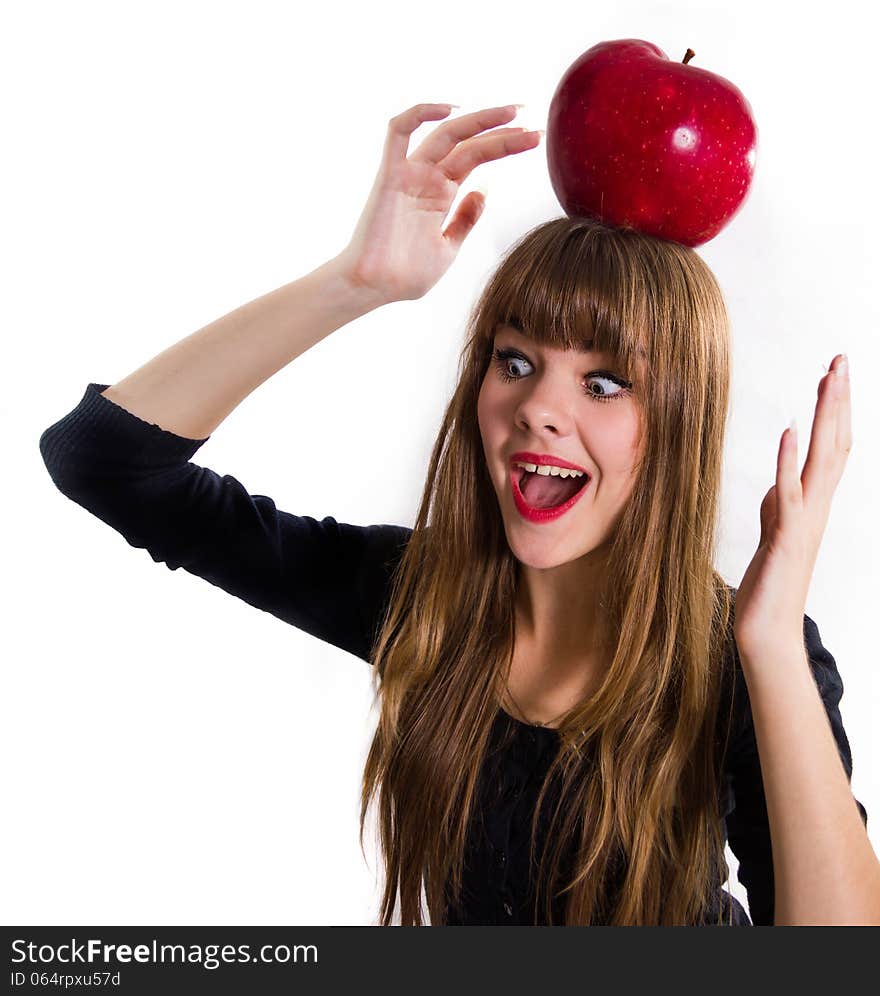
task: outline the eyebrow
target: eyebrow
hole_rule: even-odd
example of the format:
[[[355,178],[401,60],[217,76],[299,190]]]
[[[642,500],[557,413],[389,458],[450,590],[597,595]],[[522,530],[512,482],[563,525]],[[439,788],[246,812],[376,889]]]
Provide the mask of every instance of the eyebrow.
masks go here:
[[[496,326],[495,335],[504,330],[505,326],[512,329],[522,335],[528,338],[523,329],[513,322],[509,321],[507,322],[499,322]],[[585,354],[593,352],[594,339],[589,339],[582,344],[577,344],[574,348],[579,354]]]

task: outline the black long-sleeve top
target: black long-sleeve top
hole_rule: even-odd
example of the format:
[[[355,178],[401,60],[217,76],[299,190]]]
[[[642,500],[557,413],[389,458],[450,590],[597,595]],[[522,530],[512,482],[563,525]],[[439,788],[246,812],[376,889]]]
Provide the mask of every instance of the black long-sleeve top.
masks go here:
[[[271,498],[252,494],[235,478],[192,463],[190,458],[207,441],[185,438],[139,418],[100,394],[108,385],[89,383],[79,405],[40,435],[40,451],[51,478],[62,493],[119,532],[132,547],[146,549],[155,562],[186,571],[320,639],[371,663],[371,652],[386,603],[391,575],[412,531],[394,524],[356,525],[279,511]],[[492,744],[480,778],[477,807],[469,829],[461,905],[448,908],[447,924],[532,924],[534,888],[528,865],[530,823],[543,777],[559,744],[558,730],[523,723],[500,708],[493,726]],[[751,923],[773,925],[774,888],[770,830],[748,693],[735,647],[734,726],[724,763],[721,818],[728,842],[739,863],[738,878],[747,891]],[[804,635],[809,661],[848,779],[852,773],[851,751],[838,707],[844,688],[833,657],[822,645],[815,621],[804,615]],[[719,888],[718,901],[736,925],[750,925],[749,916],[733,896]],[[554,922],[562,922],[562,904],[554,903]],[[863,822],[867,824],[866,808],[856,800]]]

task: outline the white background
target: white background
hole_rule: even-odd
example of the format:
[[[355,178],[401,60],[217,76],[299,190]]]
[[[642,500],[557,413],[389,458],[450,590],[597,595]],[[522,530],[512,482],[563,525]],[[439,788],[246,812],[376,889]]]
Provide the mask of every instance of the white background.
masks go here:
[[[4,37],[3,402],[5,561],[3,576],[3,921],[8,924],[369,924],[378,910],[379,863],[371,835],[363,859],[356,839],[360,777],[374,722],[368,666],[179,570],[172,573],[54,489],[37,448],[40,433],[76,405],[89,381],[112,384],[173,343],[240,305],[310,271],[345,247],[374,180],[389,117],[420,101],[458,102],[460,114],[503,103],[526,102],[518,123],[542,128],[558,78],[583,51],[602,40],[635,37],[651,41],[677,62],[693,47],[692,63],[734,81],[751,103],[760,134],[755,180],[745,205],[727,229],[699,250],[722,284],[733,321],[734,369],[719,571],[737,585],[759,541],[759,503],[774,479],[779,435],[797,415],[803,462],[819,379],[838,350],[851,357],[854,447],[833,508],[806,605],[845,680],[842,711],[855,759],[853,790],[866,807],[875,851],[880,824],[876,626],[877,554],[876,364],[878,243],[875,41],[857,2],[837,2],[822,19],[805,18],[798,3],[539,3],[202,3],[28,3],[7,10]],[[451,390],[467,314],[502,251],[528,227],[562,213],[549,184],[543,143],[537,150],[478,168],[461,192],[488,180],[488,207],[450,271],[424,299],[382,307],[320,343],[243,402],[193,458],[293,512],[351,522],[412,524],[440,416]]]

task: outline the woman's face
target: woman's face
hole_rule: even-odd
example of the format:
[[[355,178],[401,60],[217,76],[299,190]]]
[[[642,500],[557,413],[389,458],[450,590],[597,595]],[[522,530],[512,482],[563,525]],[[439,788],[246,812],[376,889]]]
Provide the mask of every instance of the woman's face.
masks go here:
[[[478,419],[487,465],[497,494],[509,547],[518,561],[536,568],[551,568],[584,556],[608,541],[634,485],[636,468],[640,455],[640,408],[609,355],[543,347],[507,324],[498,324],[494,340],[494,352],[482,384],[478,400]],[[583,469],[590,478],[575,502],[561,515],[537,522],[517,506],[511,476],[518,480],[523,471],[512,464],[513,454],[522,451],[559,459]]]

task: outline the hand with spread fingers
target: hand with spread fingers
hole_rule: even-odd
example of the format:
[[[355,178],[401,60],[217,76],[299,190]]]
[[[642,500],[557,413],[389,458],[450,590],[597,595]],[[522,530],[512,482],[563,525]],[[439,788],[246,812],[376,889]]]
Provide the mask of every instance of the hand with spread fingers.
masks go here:
[[[447,270],[481,214],[485,198],[478,190],[464,196],[444,231],[443,224],[462,183],[478,165],[537,147],[541,133],[518,127],[500,127],[516,116],[517,104],[482,110],[445,121],[427,136],[414,151],[407,155],[411,135],[422,123],[446,117],[452,109],[450,104],[418,104],[390,119],[380,169],[351,240],[341,254],[354,282],[373,289],[387,301],[422,298]]]
[[[810,582],[835,493],[852,446],[850,384],[845,354],[837,355],[830,370],[820,382],[809,448],[803,470],[799,475],[797,434],[788,428],[783,434],[778,452],[776,482],[764,498],[760,511],[761,533],[758,549],[747,569],[735,597],[734,637],[742,660],[773,657],[773,650],[803,645],[803,619]]]

